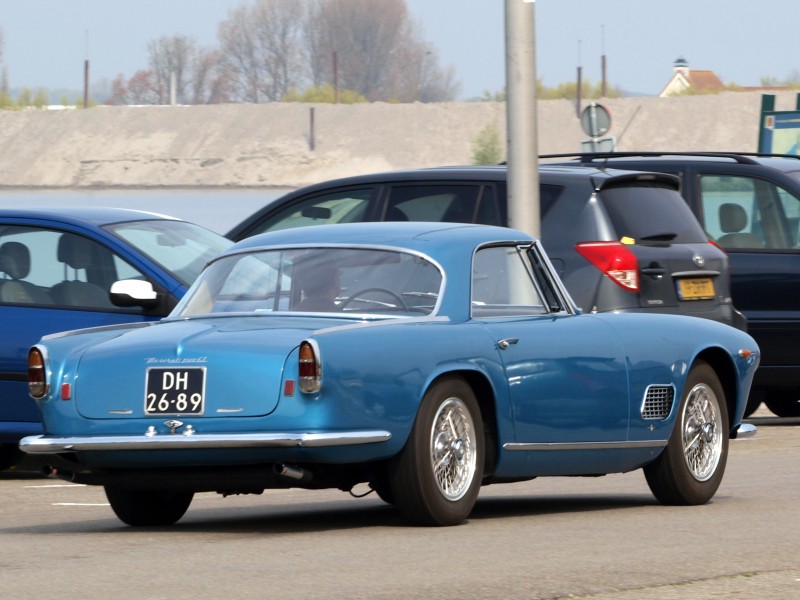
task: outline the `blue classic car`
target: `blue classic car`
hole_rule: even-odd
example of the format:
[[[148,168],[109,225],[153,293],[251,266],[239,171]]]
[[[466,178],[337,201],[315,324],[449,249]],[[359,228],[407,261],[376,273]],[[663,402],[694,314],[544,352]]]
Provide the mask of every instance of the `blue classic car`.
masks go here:
[[[414,222],[334,225],[273,232],[244,240],[210,263],[169,317],[159,322],[99,328],[47,336],[29,351],[29,390],[44,414],[45,434],[22,439],[23,451],[50,457],[53,475],[88,484],[103,485],[114,513],[128,525],[167,525],[181,519],[196,492],[259,493],[269,488],[351,488],[365,483],[416,524],[455,525],[469,516],[482,485],[555,475],[590,476],[642,468],[653,494],[665,504],[701,504],[712,498],[723,476],[730,439],[742,434],[741,419],[759,357],[758,345],[745,332],[707,319],[659,314],[579,314],[538,241],[519,231],[490,226]]]
[[[27,350],[45,334],[93,326],[159,319],[169,314],[208,260],[232,244],[226,239],[198,226],[158,214],[114,208],[93,209],[64,206],[49,208],[0,209],[0,381],[0,470],[16,462],[18,442],[23,436],[41,432],[41,416],[28,397],[26,384]]]

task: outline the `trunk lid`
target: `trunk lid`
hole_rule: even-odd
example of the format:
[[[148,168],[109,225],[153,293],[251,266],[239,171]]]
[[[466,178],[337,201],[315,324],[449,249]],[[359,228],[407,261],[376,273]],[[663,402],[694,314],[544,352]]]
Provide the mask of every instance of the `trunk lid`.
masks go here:
[[[315,329],[330,325],[330,321],[260,316],[192,319],[184,321],[167,321],[145,329],[131,331],[91,347],[81,357],[72,397],[80,414],[89,419],[117,419],[198,415],[209,417],[245,417],[264,416],[275,410],[282,392],[281,384],[287,359],[296,347]]]

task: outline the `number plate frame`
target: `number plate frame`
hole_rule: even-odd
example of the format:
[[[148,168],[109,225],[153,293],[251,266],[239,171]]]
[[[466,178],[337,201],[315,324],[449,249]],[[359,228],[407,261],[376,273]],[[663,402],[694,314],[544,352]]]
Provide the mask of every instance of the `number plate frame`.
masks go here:
[[[191,415],[204,415],[205,400],[206,367],[147,367],[146,374],[144,404],[144,416]]]
[[[703,278],[682,278],[676,280],[677,291],[679,299],[685,301],[712,300],[716,294],[713,278],[705,277]]]

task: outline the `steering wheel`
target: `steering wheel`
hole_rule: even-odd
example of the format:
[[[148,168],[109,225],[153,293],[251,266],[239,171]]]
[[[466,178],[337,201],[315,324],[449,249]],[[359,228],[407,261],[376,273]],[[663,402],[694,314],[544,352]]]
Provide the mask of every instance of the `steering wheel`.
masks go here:
[[[359,290],[351,295],[341,303],[340,308],[342,310],[353,301],[358,299],[359,300],[366,303],[378,303],[375,301],[366,300],[362,298],[358,298],[358,296],[369,293],[376,292],[383,293],[391,297],[402,310],[409,311],[408,307],[400,295],[388,289],[379,287],[372,287]]]

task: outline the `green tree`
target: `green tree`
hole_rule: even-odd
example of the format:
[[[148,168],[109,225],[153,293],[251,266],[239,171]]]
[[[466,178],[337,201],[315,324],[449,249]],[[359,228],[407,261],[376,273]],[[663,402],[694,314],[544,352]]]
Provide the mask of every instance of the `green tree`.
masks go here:
[[[334,103],[336,100],[336,92],[331,84],[324,84],[322,85],[309,88],[301,93],[294,89],[290,89],[281,101],[288,102],[325,103]],[[360,94],[351,90],[339,90],[339,103],[344,104],[364,103],[367,102],[366,98]]]
[[[483,165],[484,164],[498,164],[504,160],[504,153],[499,128],[493,124],[487,124],[478,134],[472,144],[473,150],[473,164]]]

